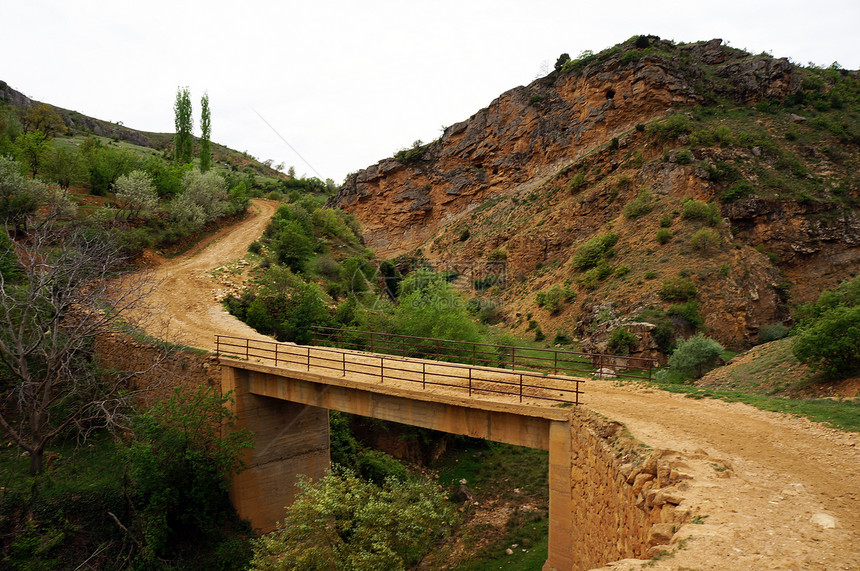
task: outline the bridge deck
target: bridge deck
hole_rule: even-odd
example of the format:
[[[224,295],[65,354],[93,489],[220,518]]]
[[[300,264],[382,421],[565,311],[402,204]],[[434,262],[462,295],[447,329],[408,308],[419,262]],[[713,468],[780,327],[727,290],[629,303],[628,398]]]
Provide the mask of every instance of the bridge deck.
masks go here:
[[[374,392],[389,392],[393,389],[406,390],[416,398],[431,400],[442,395],[464,398],[475,402],[517,404],[553,408],[579,404],[583,379],[561,375],[551,375],[532,371],[503,369],[332,348],[271,342],[242,338],[218,336],[216,340],[216,353],[219,357],[239,359],[249,363],[258,363],[298,372],[313,373],[315,381],[330,384],[359,383],[365,388]]]

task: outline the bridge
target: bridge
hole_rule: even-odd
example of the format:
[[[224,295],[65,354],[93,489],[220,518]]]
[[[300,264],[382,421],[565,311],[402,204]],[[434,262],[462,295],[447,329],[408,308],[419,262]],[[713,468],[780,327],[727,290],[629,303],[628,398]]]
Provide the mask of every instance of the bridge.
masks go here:
[[[245,453],[247,469],[235,477],[230,496],[239,514],[250,521],[255,528],[265,531],[273,529],[295,497],[299,474],[316,479],[323,476],[329,464],[329,410],[549,451],[549,521],[548,560],[543,569],[575,569],[582,564],[574,549],[584,533],[574,523],[575,506],[590,487],[587,471],[577,466],[577,431],[583,430],[576,405],[580,403],[584,379],[551,372],[442,361],[363,351],[342,347],[299,345],[216,335],[216,351],[222,370],[222,391],[233,391],[235,409],[240,425],[255,433],[255,448]],[[566,372],[570,357],[552,355],[553,368]],[[498,355],[496,348],[470,347],[474,361],[480,354]],[[544,355],[536,357],[546,366],[551,357]],[[405,351],[406,340],[397,340]],[[521,365],[529,355],[520,354]],[[437,350],[434,357],[447,358]]]

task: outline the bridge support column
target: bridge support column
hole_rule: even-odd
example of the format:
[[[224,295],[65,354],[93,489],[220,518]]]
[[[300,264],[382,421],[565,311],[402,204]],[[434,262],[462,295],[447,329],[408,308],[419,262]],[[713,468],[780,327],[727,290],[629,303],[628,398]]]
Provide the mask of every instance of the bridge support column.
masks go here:
[[[229,496],[240,516],[250,521],[253,528],[263,532],[271,531],[284,516],[284,508],[292,503],[297,493],[298,476],[303,474],[314,479],[321,478],[330,465],[329,440],[329,418],[327,409],[256,395],[249,392],[249,371],[223,365],[222,370],[222,391],[233,391],[234,407],[239,426],[251,430],[254,434],[255,448],[245,452],[246,469],[234,477]]]
[[[552,421],[549,427],[549,511],[548,557],[542,571],[570,571],[573,567],[573,529],[572,512],[573,496],[571,476],[573,460],[570,423],[566,421]]]

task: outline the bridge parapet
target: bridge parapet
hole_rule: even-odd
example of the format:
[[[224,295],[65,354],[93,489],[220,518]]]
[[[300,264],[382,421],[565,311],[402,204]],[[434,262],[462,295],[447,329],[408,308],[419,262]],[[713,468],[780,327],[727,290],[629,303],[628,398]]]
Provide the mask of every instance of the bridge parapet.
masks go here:
[[[363,352],[345,349],[272,342],[245,338],[216,335],[216,355],[273,364],[277,367],[298,368],[346,378],[367,383],[404,387],[413,390],[459,394],[474,398],[554,405],[565,404],[578,405],[583,392],[581,386],[585,379],[526,370],[516,370]]]

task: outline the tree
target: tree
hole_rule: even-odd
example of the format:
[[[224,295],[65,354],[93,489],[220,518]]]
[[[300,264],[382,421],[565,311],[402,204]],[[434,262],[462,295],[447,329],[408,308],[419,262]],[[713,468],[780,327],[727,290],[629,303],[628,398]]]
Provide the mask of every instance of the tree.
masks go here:
[[[211,165],[211,151],[210,147],[211,127],[211,116],[209,106],[209,100],[208,93],[204,93],[201,102],[201,122],[200,124],[202,133],[201,135],[199,153],[200,167],[200,171],[204,173],[210,169]]]
[[[35,180],[27,180],[20,172],[20,166],[16,161],[0,156],[0,220],[17,235],[24,235],[31,226],[41,226],[51,222],[58,218],[68,218],[75,214],[75,204],[69,197],[67,192]]]
[[[158,203],[158,196],[152,180],[148,173],[136,169],[129,174],[120,176],[115,183],[115,196],[122,212],[126,212],[128,219],[134,219],[143,213],[154,209]]]
[[[180,87],[177,91],[174,107],[176,132],[174,140],[174,151],[176,163],[191,163],[193,159],[193,143],[192,134],[193,126],[192,107],[190,97],[190,93],[187,87]]]
[[[677,347],[669,359],[669,367],[674,371],[686,377],[700,378],[711,368],[715,365],[724,350],[723,346],[716,341],[705,337],[701,333],[678,343]]]
[[[840,305],[826,311],[822,315],[803,324],[792,348],[795,356],[800,362],[808,364],[814,370],[820,370],[827,378],[845,378],[854,374],[860,369],[860,305],[848,306]]]
[[[18,151],[18,155],[27,167],[30,172],[31,176],[35,177],[44,163],[48,160],[50,149],[50,144],[46,135],[38,130],[23,133],[17,137],[15,141]]]
[[[0,426],[12,441],[29,454],[31,475],[41,472],[44,449],[56,437],[69,428],[85,434],[94,428],[122,426],[126,420],[125,411],[131,395],[129,380],[142,371],[112,374],[97,371],[93,363],[92,344],[96,336],[112,330],[119,318],[130,319],[131,311],[141,309],[143,299],[150,289],[150,283],[143,274],[116,275],[124,260],[118,247],[90,231],[66,224],[61,227],[49,224],[35,227],[28,232],[27,239],[7,248],[3,255],[14,257],[19,274],[15,279],[0,273],[0,363],[4,368],[0,383]],[[147,371],[159,365],[161,360],[157,359],[148,366]]]
[[[185,176],[183,182],[184,190],[174,203],[173,208],[173,218],[187,224],[194,230],[201,228],[204,224],[225,214],[231,205],[227,192],[226,183],[223,178],[214,172],[202,173],[198,171],[188,171]]]
[[[563,68],[565,64],[571,60],[571,59],[568,53],[562,53],[557,59],[554,65],[554,70],[559,73]]]
[[[159,559],[173,555],[182,543],[198,543],[218,538],[222,521],[232,511],[227,494],[231,476],[243,467],[241,459],[242,450],[253,446],[251,432],[235,427],[236,416],[225,405],[232,400],[229,395],[220,396],[215,388],[200,386],[195,390],[176,388],[168,400],[158,403],[136,418],[132,426],[135,438],[127,451],[132,496],[137,517],[131,527],[139,538],[135,543],[142,548],[137,560],[142,568],[151,568],[159,563]]]
[[[366,571],[382,569],[393,570],[413,569],[436,543],[450,534],[451,527],[456,520],[456,513],[435,484],[419,480],[402,480],[389,477],[381,487],[360,478],[351,471],[337,467],[316,484],[304,479],[299,482],[301,493],[287,512],[286,518],[275,531],[255,541],[251,570],[339,570]]]
[[[29,133],[37,131],[41,132],[46,138],[52,138],[57,135],[62,134],[66,132],[66,128],[61,116],[56,112],[52,106],[44,103],[40,103],[26,109],[22,114],[21,122],[24,133]]]

